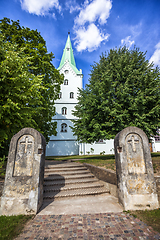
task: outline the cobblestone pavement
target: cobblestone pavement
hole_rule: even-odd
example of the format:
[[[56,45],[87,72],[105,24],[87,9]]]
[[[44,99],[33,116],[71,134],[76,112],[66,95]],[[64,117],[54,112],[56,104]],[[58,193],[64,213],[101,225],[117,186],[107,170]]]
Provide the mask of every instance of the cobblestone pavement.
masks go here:
[[[94,239],[103,239],[126,240],[131,240],[156,239],[160,239],[160,234],[152,230],[153,229],[134,217],[124,213],[101,213],[97,214],[83,214],[61,215],[36,215],[36,217],[27,224],[22,233],[16,240],[20,240],[29,239],[27,240],[36,239],[46,240],[59,239],[65,239],[69,240],[76,239],[83,239],[87,240]]]

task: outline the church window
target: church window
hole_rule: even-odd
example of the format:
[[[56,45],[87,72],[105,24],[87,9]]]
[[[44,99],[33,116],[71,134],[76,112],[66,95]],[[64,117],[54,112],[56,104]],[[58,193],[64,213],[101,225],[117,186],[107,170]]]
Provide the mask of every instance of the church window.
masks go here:
[[[69,51],[69,48],[67,48],[67,51]]]
[[[70,98],[74,98],[74,93],[72,92],[70,92]]]
[[[68,124],[65,123],[61,124],[61,132],[67,132],[67,125]]]
[[[60,92],[59,95],[59,99],[62,98],[62,92]]]
[[[67,70],[65,70],[64,73],[67,74],[70,72]]]
[[[68,108],[64,107],[62,109],[62,115],[66,115],[67,113],[67,109]]]
[[[68,79],[65,79],[64,81],[64,85],[68,85]]]

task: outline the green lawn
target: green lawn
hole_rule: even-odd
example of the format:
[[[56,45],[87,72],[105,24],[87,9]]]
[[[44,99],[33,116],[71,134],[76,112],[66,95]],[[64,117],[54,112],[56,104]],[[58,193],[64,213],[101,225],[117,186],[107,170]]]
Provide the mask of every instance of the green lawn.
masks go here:
[[[141,210],[135,211],[128,211],[128,213],[139,219],[144,222],[148,225],[150,226],[156,231],[160,232],[160,208],[155,210],[151,210],[139,211]]]
[[[0,216],[0,239],[3,240],[11,240],[13,239],[20,234],[26,223],[28,221],[32,218],[33,218],[33,215],[21,215],[17,216]]]

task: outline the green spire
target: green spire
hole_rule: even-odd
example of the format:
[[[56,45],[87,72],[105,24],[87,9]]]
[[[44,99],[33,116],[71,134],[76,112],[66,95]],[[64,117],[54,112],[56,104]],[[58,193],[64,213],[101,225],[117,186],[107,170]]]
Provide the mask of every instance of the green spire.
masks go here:
[[[82,72],[77,69],[76,66],[75,60],[74,58],[73,51],[70,38],[70,33],[68,33],[68,36],[67,41],[65,46],[65,50],[64,48],[63,53],[61,61],[59,66],[58,69],[59,71],[62,68],[66,61],[67,60],[68,60],[70,65],[77,75],[78,74],[82,74]]]

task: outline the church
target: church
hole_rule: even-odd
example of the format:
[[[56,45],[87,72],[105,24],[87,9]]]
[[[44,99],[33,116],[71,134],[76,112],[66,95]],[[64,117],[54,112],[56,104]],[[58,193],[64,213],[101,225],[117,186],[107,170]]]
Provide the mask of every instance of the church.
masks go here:
[[[78,70],[76,66],[70,36],[68,32],[68,36],[61,60],[58,69],[60,73],[64,75],[64,81],[62,85],[61,84],[61,89],[59,94],[59,98],[55,102],[56,114],[52,120],[57,122],[57,136],[52,135],[49,142],[46,147],[46,156],[64,156],[75,155],[98,154],[114,154],[114,139],[106,140],[100,139],[99,141],[92,144],[82,143],[78,143],[76,135],[74,136],[70,126],[73,126],[72,120],[77,118],[71,114],[73,109],[74,111],[75,106],[78,102],[77,97],[78,92],[78,88],[82,88],[82,82],[83,78],[82,69]],[[160,151],[160,138],[158,142],[153,137],[152,144],[152,148],[154,152]]]
[[[77,69],[75,61],[72,47],[70,38],[70,34],[68,34],[67,42],[66,43],[58,70],[59,70],[61,74],[64,74],[64,81],[62,85],[61,84],[61,89],[59,94],[59,98],[55,102],[56,114],[53,118],[53,121],[57,121],[57,136],[51,136],[48,144],[46,148],[46,156],[57,156],[78,155],[79,153],[79,145],[76,136],[73,136],[72,130],[71,130],[70,126],[74,126],[71,120],[75,118],[72,114],[72,110],[73,110],[78,101],[77,100],[78,88],[82,88],[82,77],[83,79],[82,70]]]

